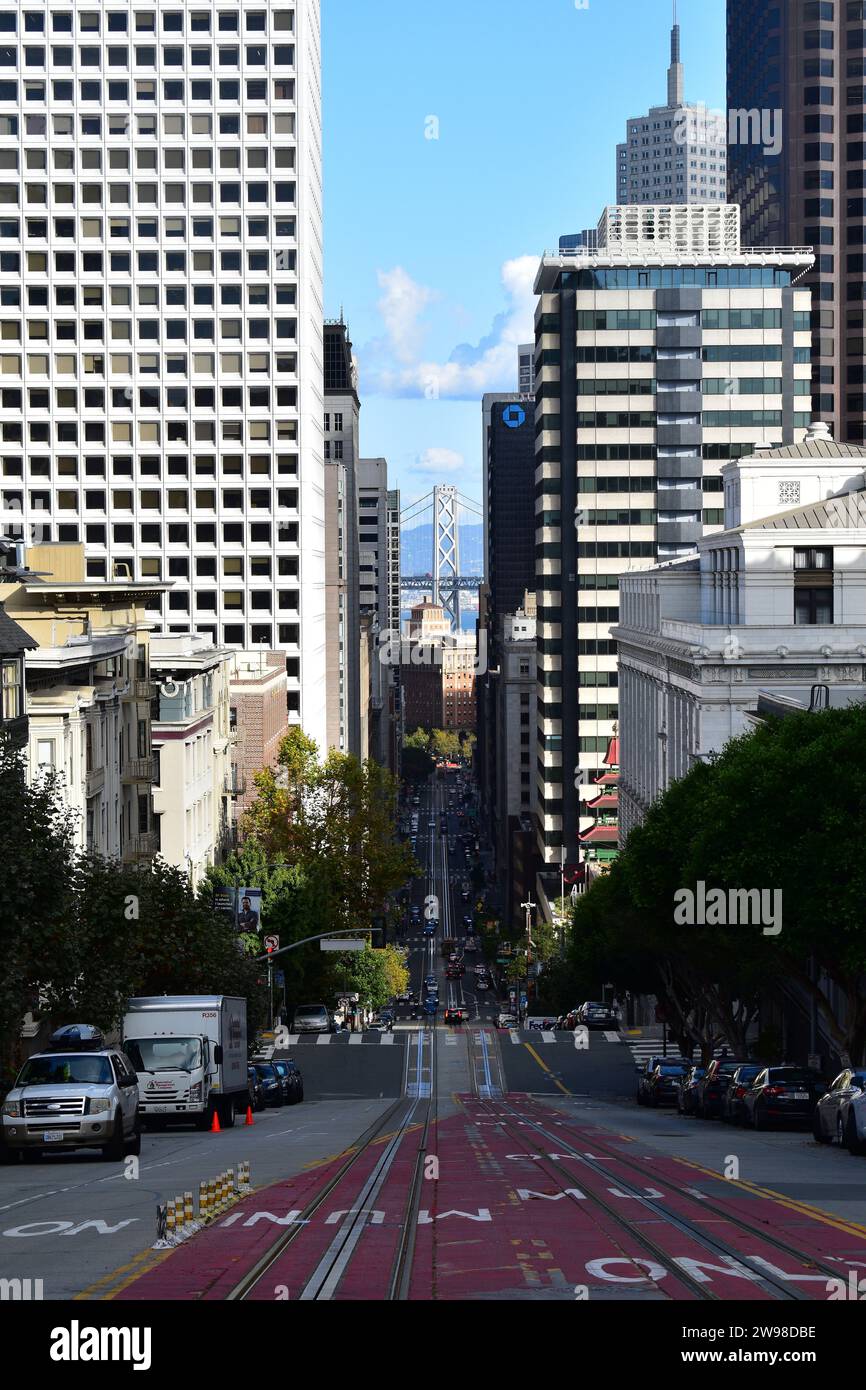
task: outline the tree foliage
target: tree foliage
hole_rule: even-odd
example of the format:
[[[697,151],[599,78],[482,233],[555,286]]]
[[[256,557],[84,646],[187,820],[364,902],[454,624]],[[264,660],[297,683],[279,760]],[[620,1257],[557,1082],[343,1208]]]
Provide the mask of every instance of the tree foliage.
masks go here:
[[[866,869],[862,848],[866,817],[866,709],[861,706],[771,721],[727,745],[710,764],[698,764],[653,805],[606,877],[597,881],[576,905],[570,957],[576,976],[596,986],[613,979],[621,990],[656,993],[681,1045],[698,1044],[706,1057],[721,1040],[740,1053],[763,996],[790,980],[814,1000],[839,1053],[860,1059],[866,1046],[866,932],[863,915]],[[674,918],[674,894],[683,888],[696,892],[698,883],[724,890],[758,890],[781,895],[782,929],[775,935],[769,922],[680,924]]]
[[[5,853],[0,860],[0,874],[6,878],[5,900],[13,909],[4,914],[1,928],[4,965],[0,987],[0,1033],[7,1063],[15,1063],[22,1017],[30,1009],[58,1025],[75,1020],[90,1022],[107,1030],[118,1026],[128,997],[158,993],[223,993],[246,996],[251,1027],[262,1021],[265,994],[257,984],[261,969],[239,950],[234,927],[193,894],[183,873],[158,861],[146,869],[79,853],[74,846],[71,819],[62,808],[60,784],[50,775],[27,786],[21,757],[0,744],[0,812],[3,820]]]

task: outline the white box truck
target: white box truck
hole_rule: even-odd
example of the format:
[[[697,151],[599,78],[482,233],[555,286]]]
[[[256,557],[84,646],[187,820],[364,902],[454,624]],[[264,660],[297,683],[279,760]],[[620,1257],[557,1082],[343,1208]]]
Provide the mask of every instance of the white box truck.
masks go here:
[[[249,1099],[246,999],[223,996],[158,996],[129,999],[123,1022],[123,1048],[139,1077],[139,1114],[143,1126],[161,1126],[171,1121],[190,1120],[200,1129],[210,1129],[215,1112],[222,1128],[233,1126],[237,1107],[245,1109]]]

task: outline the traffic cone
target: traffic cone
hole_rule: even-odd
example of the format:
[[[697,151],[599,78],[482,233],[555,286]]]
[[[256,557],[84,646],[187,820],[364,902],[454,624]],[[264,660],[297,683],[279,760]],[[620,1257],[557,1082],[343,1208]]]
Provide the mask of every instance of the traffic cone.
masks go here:
[[[252,1110],[251,1106],[248,1106],[246,1112],[245,1127],[253,1126],[254,1122]]]
[[[221,1133],[221,1128],[218,1113],[216,1109],[214,1109],[212,1123],[210,1133]]]

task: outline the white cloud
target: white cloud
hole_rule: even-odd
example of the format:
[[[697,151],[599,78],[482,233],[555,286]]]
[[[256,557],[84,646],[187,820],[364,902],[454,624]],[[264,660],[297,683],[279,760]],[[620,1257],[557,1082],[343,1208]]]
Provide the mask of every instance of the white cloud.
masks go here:
[[[435,292],[415,282],[409,274],[399,266],[390,271],[378,273],[378,281],[383,293],[377,305],[385,326],[387,341],[394,356],[399,361],[409,364],[415,359],[420,350],[424,327],[418,322],[427,306],[438,298]]]
[[[475,400],[488,391],[516,389],[516,349],[519,343],[533,340],[535,300],[533,285],[538,265],[538,256],[526,255],[504,262],[500,276],[507,307],[496,316],[488,334],[477,344],[459,344],[445,363],[422,357],[423,313],[439,296],[432,290],[416,283],[402,268],[379,273],[379,283],[385,292],[379,304],[386,335],[371,342],[359,353],[362,391],[388,396]]]
[[[442,447],[432,447],[425,450],[406,471],[413,474],[435,476],[440,478],[452,474],[462,473],[466,468],[464,456],[457,451]]]

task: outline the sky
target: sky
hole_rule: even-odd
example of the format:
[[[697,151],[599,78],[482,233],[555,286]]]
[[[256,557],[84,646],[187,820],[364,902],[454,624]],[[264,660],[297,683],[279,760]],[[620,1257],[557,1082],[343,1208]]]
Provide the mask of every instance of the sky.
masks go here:
[[[426,494],[436,482],[453,483],[473,501],[481,498],[481,398],[485,391],[516,390],[517,343],[533,339],[534,279],[541,253],[557,246],[559,235],[595,225],[605,204],[615,201],[615,145],[624,138],[626,119],[665,101],[673,0],[368,0],[322,0],[325,157],[325,316],[345,315],[360,368],[361,456],[388,458],[390,485],[401,488],[403,507]],[[720,109],[725,103],[725,0],[678,0],[687,99]]]

